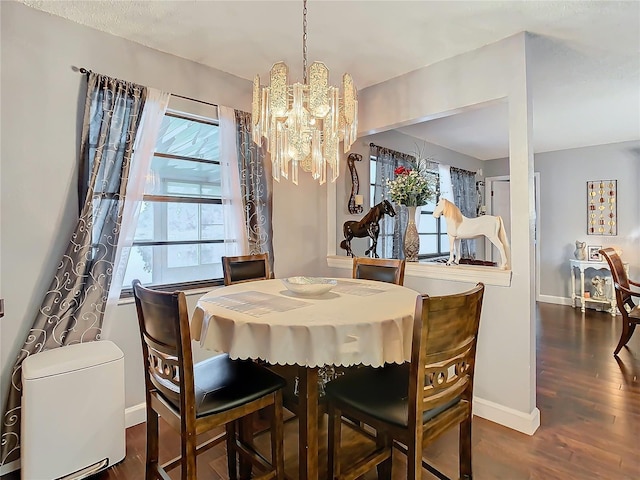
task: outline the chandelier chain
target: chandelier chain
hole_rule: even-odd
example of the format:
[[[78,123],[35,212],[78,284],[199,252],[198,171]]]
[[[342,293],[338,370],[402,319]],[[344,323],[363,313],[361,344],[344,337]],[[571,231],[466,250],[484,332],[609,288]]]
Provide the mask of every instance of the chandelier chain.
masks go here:
[[[304,0],[303,5],[303,83],[307,85],[307,0]]]

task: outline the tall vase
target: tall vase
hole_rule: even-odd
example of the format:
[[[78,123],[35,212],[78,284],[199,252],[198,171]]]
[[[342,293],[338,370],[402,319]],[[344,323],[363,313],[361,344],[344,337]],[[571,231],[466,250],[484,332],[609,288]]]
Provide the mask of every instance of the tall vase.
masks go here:
[[[406,262],[417,262],[420,244],[419,235],[415,221],[416,207],[408,206],[408,222],[404,238],[404,251]]]

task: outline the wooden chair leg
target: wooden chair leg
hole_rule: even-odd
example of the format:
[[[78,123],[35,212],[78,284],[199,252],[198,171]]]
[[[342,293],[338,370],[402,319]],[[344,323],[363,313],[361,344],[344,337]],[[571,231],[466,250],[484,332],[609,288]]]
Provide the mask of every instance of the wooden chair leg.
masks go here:
[[[186,432],[182,439],[182,469],[181,480],[188,480],[197,479],[197,465],[196,460],[197,440],[195,432]]]
[[[276,480],[284,480],[284,454],[283,441],[284,435],[283,416],[282,395],[282,391],[280,390],[275,393],[275,402],[272,410],[270,414],[272,422],[271,425],[271,441],[272,463],[276,472]]]
[[[376,445],[378,448],[382,448],[391,450],[391,454],[388,459],[377,465],[378,480],[391,480],[392,476],[392,459],[393,451],[391,447],[392,443],[391,438],[389,434],[384,432],[378,432],[376,438]]]
[[[237,460],[236,437],[236,423],[237,422],[233,421],[226,424],[226,438],[227,456],[228,470],[229,480],[237,480]]]
[[[158,442],[159,430],[158,422],[159,418],[157,413],[151,409],[147,407],[146,438],[146,461],[145,476],[146,480],[156,480],[158,477],[158,462],[159,446]]]
[[[328,410],[328,474],[327,476],[331,479],[337,478],[340,474],[340,464],[339,453],[341,438],[341,428],[342,424],[341,417],[341,411],[330,404]]]
[[[422,432],[416,432],[412,441],[409,441],[407,452],[407,480],[421,480],[422,476]]]
[[[158,414],[149,408],[147,408],[147,463],[145,471],[145,476],[146,480],[156,480],[158,469]]]
[[[626,345],[631,337],[635,328],[635,324],[631,325],[629,322],[623,321],[623,327],[620,339],[618,344],[614,352],[614,357],[618,354],[622,347]]]
[[[248,446],[252,447],[254,446],[253,437],[254,424],[253,419],[253,414],[249,414],[239,420],[239,433],[241,442]],[[247,480],[251,479],[252,465],[249,460],[243,458],[243,455],[240,455],[239,470],[241,480]]]
[[[460,478],[463,480],[472,480],[472,450],[471,446],[472,436],[472,423],[470,418],[461,423],[459,429],[459,460]]]

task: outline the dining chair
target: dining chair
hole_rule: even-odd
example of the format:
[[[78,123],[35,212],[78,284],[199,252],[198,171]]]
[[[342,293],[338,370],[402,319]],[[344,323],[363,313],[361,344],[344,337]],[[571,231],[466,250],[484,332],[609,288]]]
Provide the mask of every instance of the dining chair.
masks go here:
[[[416,302],[411,361],[403,364],[388,364],[380,368],[362,367],[329,383],[325,386],[329,409],[328,438],[328,470],[330,478],[335,480],[354,479],[377,466],[379,479],[391,480],[392,450],[394,446],[407,454],[407,474],[405,478],[409,480],[421,479],[423,466],[441,478],[448,478],[422,459],[422,449],[444,432],[459,424],[459,460],[460,478],[472,479],[471,444],[472,405],[476,347],[484,290],[484,284],[478,283],[474,288],[464,293],[441,296],[420,295]],[[340,464],[342,419],[343,414],[356,419],[375,430],[376,448],[361,460],[354,459],[348,466]]]
[[[353,257],[353,265],[352,278],[357,279],[363,279],[374,280],[397,284],[402,286],[404,281],[405,260],[393,259],[387,259],[363,257]]]
[[[611,247],[607,247],[599,250],[599,252],[606,260],[609,265],[614,285],[617,306],[622,316],[622,330],[620,339],[614,351],[614,356],[617,356],[619,352],[629,341],[636,327],[640,322],[640,305],[633,301],[633,297],[640,297],[640,291],[633,291],[630,286],[640,287],[640,283],[629,279],[620,256],[615,249]]]
[[[267,252],[258,254],[237,256],[223,256],[222,261],[224,280],[224,285],[230,285],[250,281],[268,279],[272,278],[269,265],[269,257]]]
[[[257,479],[284,479],[282,390],[286,380],[251,361],[233,361],[224,353],[193,365],[191,341],[185,292],[163,292],[146,288],[136,279],[132,283],[140,329],[145,372],[147,431],[146,462],[146,480],[168,479],[168,471],[181,466],[181,480],[197,480],[196,455],[226,440],[229,479],[237,479],[237,462],[240,454],[241,466],[246,468],[249,461],[266,471]],[[268,407],[271,415],[271,464],[254,449],[251,434],[251,414]],[[181,436],[181,455],[163,465],[159,465],[159,438],[158,419],[159,415]],[[224,426],[223,432],[198,445],[196,436]]]
[[[352,278],[357,279],[363,279],[379,281],[396,284],[402,286],[404,281],[405,259],[390,259],[372,258],[364,256],[360,257],[355,256],[353,260]],[[336,368],[340,376],[352,371],[363,367],[363,365],[354,365],[350,366],[340,366]],[[351,417],[346,414],[345,419],[355,427],[362,428],[362,423]]]

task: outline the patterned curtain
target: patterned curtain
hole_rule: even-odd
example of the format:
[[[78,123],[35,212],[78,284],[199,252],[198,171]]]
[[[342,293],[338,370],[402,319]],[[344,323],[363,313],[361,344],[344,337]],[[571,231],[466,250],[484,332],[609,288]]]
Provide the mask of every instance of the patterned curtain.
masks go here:
[[[266,159],[264,147],[259,145],[252,141],[251,134],[252,125],[250,113],[236,110],[235,114],[237,131],[238,164],[240,172],[240,181],[245,213],[249,250],[249,254],[268,253],[271,271],[274,272],[273,232],[272,226],[273,192],[273,182],[271,170],[271,162]]]
[[[81,210],[78,222],[33,324],[15,363],[2,423],[2,438],[0,454],[0,466],[20,459],[21,377],[22,362],[30,355],[65,345],[100,340],[102,323],[110,285],[121,224],[124,201],[134,143],[147,92],[146,88],[94,73],[89,74],[80,152],[79,197]]]
[[[453,194],[453,202],[461,211],[462,215],[469,218],[473,218],[477,216],[476,208],[477,204],[477,192],[475,182],[475,173],[455,167],[450,167],[450,171]],[[460,258],[465,258],[476,259],[476,241],[472,239],[461,241],[461,247]]]
[[[409,167],[411,161],[416,160],[412,156],[372,144],[370,144],[370,155],[376,157],[376,174],[374,192],[374,201],[375,205],[386,199],[391,201],[388,190],[387,181],[395,179],[395,169],[400,166]],[[379,255],[383,258],[389,258],[404,259],[403,247],[405,230],[408,223],[408,210],[406,206],[393,204],[396,212],[396,217],[383,216],[379,222],[380,230],[378,245],[380,249]]]

